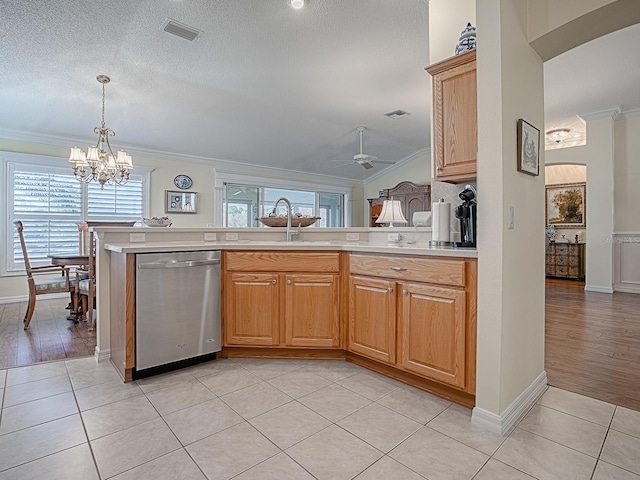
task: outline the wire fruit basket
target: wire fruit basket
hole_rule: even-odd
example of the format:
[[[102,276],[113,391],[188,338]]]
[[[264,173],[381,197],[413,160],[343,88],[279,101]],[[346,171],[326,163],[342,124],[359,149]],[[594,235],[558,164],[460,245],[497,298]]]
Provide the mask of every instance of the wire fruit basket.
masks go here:
[[[287,227],[287,217],[259,217],[256,219],[263,224],[270,227]],[[297,226],[305,227],[309,226],[313,224],[322,217],[301,217],[293,216],[291,219],[291,226],[294,227],[299,227]]]

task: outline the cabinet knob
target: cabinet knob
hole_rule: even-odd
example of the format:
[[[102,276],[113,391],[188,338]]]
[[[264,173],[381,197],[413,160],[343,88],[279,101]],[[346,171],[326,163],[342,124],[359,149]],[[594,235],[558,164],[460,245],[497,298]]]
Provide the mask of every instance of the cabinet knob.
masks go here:
[[[407,270],[406,268],[402,267],[395,266],[391,266],[390,269],[399,272],[403,272]]]
[[[277,282],[277,280],[276,279],[272,279],[271,282],[271,283],[275,285]]]
[[[440,166],[439,165],[436,169],[436,170],[438,173],[442,172],[442,167]]]
[[[288,286],[289,285],[293,283],[292,282],[289,278],[287,281]]]
[[[403,295],[407,295],[408,294],[408,290],[404,289],[403,288],[402,293]]]
[[[392,293],[393,292],[393,288],[389,287],[387,290],[388,293]]]

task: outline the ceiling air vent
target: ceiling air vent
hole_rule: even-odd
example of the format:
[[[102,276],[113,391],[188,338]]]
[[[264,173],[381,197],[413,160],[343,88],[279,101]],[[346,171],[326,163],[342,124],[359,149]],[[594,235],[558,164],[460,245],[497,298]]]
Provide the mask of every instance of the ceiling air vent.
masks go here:
[[[402,110],[394,110],[396,111],[389,112],[384,115],[392,119],[398,119],[409,115],[411,114],[407,112]]]
[[[202,32],[190,26],[181,23],[171,19],[167,19],[162,26],[162,30],[170,34],[180,37],[189,41],[194,41]]]

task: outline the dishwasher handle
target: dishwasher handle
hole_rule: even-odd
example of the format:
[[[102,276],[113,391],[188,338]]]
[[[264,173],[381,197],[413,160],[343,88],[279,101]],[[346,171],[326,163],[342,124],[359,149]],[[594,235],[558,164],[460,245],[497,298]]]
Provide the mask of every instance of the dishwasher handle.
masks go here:
[[[158,269],[179,268],[183,268],[199,266],[216,265],[220,264],[220,259],[211,259],[209,260],[194,260],[174,262],[164,262],[144,263],[138,264],[138,269]]]

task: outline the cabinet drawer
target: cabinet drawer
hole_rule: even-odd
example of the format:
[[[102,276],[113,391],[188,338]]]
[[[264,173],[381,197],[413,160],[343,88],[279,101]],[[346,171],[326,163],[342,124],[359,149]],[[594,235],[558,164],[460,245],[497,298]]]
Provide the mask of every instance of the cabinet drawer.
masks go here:
[[[417,281],[429,283],[436,283],[444,285],[459,286],[465,286],[465,260],[460,260],[406,257],[385,257],[369,255],[363,255],[351,254],[350,259],[350,270],[352,274],[383,277],[392,279]]]
[[[330,272],[335,273],[339,272],[339,252],[225,252],[225,267],[227,271],[275,272]]]
[[[556,256],[556,265],[561,266],[567,266],[568,264],[568,258],[565,254],[564,256]]]

